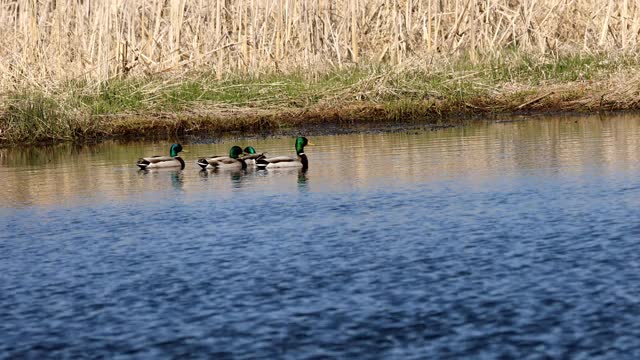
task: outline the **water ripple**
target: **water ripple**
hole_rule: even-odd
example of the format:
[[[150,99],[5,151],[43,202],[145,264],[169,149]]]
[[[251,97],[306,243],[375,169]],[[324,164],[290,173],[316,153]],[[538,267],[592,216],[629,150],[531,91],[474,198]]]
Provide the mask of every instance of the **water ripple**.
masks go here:
[[[600,123],[627,131],[585,131],[589,127],[558,127],[558,121],[512,123],[430,134],[355,135],[324,138],[314,154],[316,162],[330,161],[332,165],[308,171],[200,175],[195,171],[142,174],[122,170],[97,182],[79,198],[63,189],[77,179],[95,179],[74,163],[58,168],[55,155],[49,169],[29,170],[59,182],[55,199],[48,185],[29,178],[6,204],[0,223],[0,358],[214,358],[218,359],[427,358],[581,358],[634,359],[640,357],[640,272],[638,233],[640,159],[618,144],[635,144],[640,124],[635,118],[618,123]],[[365,165],[345,160],[345,150],[356,157],[376,155]],[[21,169],[18,158],[5,157],[4,179],[12,166]],[[286,151],[290,143],[273,140],[274,150]],[[199,144],[212,149],[225,144]]]

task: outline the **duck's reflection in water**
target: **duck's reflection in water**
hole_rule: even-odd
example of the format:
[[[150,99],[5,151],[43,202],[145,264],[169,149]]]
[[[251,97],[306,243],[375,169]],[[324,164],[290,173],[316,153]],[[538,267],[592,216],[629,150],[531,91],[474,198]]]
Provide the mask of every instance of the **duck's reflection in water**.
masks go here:
[[[209,179],[214,177],[223,178],[229,175],[231,182],[232,188],[241,188],[242,186],[243,179],[246,174],[246,170],[236,169],[219,169],[206,169],[200,170],[199,175],[204,181],[208,181]]]
[[[242,186],[242,181],[246,172],[247,171],[241,170],[236,170],[234,171],[228,171],[229,175],[230,175],[232,188],[241,188]]]
[[[299,191],[308,191],[308,185],[309,179],[307,174],[308,170],[306,169],[301,169],[298,171],[298,175],[297,182]]]
[[[287,182],[291,180],[286,180],[296,176],[296,182],[297,186],[300,191],[307,191],[309,182],[308,169],[296,168],[273,168],[271,169],[260,169],[255,172],[256,176],[266,177],[273,176],[275,181],[283,182]]]
[[[184,190],[184,178],[183,171],[176,168],[158,168],[154,169],[141,169],[137,171],[140,176],[150,176],[154,178],[164,178],[165,176],[169,176],[172,186],[174,189],[182,191]]]
[[[184,183],[183,178],[183,172],[180,170],[175,170],[170,172],[172,185],[176,190],[183,190]]]

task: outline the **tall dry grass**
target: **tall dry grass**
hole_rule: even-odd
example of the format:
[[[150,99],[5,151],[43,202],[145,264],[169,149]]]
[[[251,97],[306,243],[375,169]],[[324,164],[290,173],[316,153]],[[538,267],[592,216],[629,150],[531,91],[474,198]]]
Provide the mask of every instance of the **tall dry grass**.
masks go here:
[[[94,83],[118,77],[172,73],[180,74],[193,70],[209,70],[220,78],[231,73],[257,74],[276,71],[286,72],[296,70],[311,74],[330,68],[339,68],[356,64],[418,64],[463,55],[473,61],[487,55],[497,56],[506,49],[522,51],[531,54],[552,55],[570,53],[639,53],[640,1],[634,0],[245,0],[0,0],[0,90],[25,87],[43,88],[69,80],[79,80]]]

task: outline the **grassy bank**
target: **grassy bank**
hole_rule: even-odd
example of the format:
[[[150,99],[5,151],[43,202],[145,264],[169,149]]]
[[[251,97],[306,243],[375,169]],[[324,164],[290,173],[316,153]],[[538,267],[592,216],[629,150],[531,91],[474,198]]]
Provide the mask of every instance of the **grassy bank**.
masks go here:
[[[231,76],[218,81],[214,73],[190,72],[181,77],[165,76],[114,79],[97,84],[70,81],[44,90],[33,89],[7,92],[3,98],[0,116],[0,142],[6,144],[66,141],[88,141],[111,138],[171,137],[177,135],[202,135],[227,132],[257,132],[319,124],[343,124],[416,120],[434,124],[444,122],[453,117],[480,114],[492,115],[522,112],[591,111],[629,110],[638,108],[640,103],[640,76],[636,75],[640,64],[634,56],[616,56],[578,55],[552,58],[512,52],[474,62],[464,55],[456,60],[426,65],[382,66],[362,66],[310,75],[300,72],[265,74],[258,76]]]
[[[0,0],[0,121],[0,142],[4,144],[91,140],[113,137],[167,136],[230,131],[262,131],[303,125],[420,119],[426,122],[445,121],[459,115],[551,111],[591,111],[636,109],[640,81],[636,76],[640,55],[640,3],[631,1],[597,0],[566,1],[552,0],[329,0],[302,1],[280,0],[129,0],[81,1],[73,0]]]

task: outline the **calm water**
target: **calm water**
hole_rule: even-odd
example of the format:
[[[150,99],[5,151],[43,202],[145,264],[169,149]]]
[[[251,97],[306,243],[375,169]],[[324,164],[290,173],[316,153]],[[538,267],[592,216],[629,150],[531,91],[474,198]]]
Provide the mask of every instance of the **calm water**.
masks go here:
[[[140,155],[166,154],[170,143],[104,144],[98,146],[0,150],[0,358],[292,358],[474,358],[579,358],[640,359],[640,116],[629,115],[609,118],[560,118],[476,125],[438,131],[312,137],[317,146],[307,148],[310,171],[201,173],[193,161],[199,156],[226,153],[231,144],[250,145],[274,155],[293,153],[293,138],[239,140],[213,144],[186,144],[186,170],[139,173],[133,164]]]

